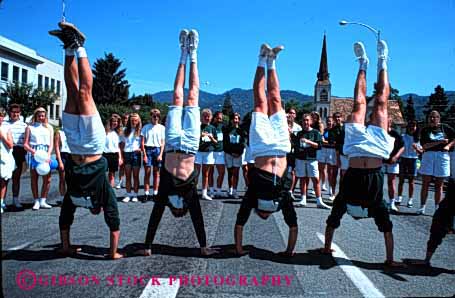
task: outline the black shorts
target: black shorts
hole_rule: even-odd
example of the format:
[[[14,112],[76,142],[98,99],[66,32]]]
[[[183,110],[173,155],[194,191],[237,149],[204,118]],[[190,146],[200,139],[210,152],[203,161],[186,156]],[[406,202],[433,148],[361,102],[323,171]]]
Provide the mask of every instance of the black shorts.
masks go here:
[[[19,146],[14,146],[13,149],[13,156],[15,160],[16,166],[18,168],[22,168],[22,165],[26,158],[26,151],[23,147]]]
[[[412,178],[417,176],[417,158],[407,158],[401,157],[399,163],[399,175],[402,177],[408,178]]]
[[[348,168],[343,178],[340,190],[334,201],[331,213],[326,221],[327,225],[335,229],[339,227],[342,216],[347,212],[347,203],[355,205],[361,205],[368,208],[368,216],[374,218],[376,224],[380,232],[391,232],[393,227],[392,223],[390,219],[387,204],[383,198],[384,175],[380,168],[374,169],[360,169]]]
[[[103,156],[106,158],[108,166],[108,171],[110,172],[114,172],[118,171],[119,165],[119,153],[103,153]]]
[[[136,151],[132,152],[124,152],[124,158],[123,162],[125,166],[130,166],[134,168],[140,168],[141,166],[142,159],[142,155],[140,151]]]
[[[78,165],[71,159],[67,160],[65,167],[65,178],[67,186],[67,192],[64,198],[59,219],[59,225],[61,229],[69,229],[73,222],[75,212],[77,207],[72,202],[70,195],[78,197],[85,197],[90,196],[95,209],[89,209],[95,214],[100,212],[102,206],[104,215],[105,221],[111,231],[119,231],[120,221],[117,203],[116,195],[109,182],[105,173],[107,169],[107,161],[103,156],[100,159],[90,163]]]
[[[290,227],[297,227],[297,216],[289,194],[290,182],[288,178],[282,178],[276,177],[271,173],[255,168],[249,172],[250,186],[242,201],[240,208],[237,215],[236,225],[244,226],[248,220],[252,209],[257,208],[258,204],[257,196],[264,197],[273,193],[276,195],[281,195],[282,199],[280,203],[280,207],[286,224]],[[274,177],[276,180],[276,184],[274,187]]]
[[[70,158],[70,153],[66,152],[60,152],[60,156],[63,164],[65,165],[67,160]]]
[[[292,168],[293,170],[295,167],[295,157],[294,153],[289,153],[286,155],[287,165],[287,166]]]

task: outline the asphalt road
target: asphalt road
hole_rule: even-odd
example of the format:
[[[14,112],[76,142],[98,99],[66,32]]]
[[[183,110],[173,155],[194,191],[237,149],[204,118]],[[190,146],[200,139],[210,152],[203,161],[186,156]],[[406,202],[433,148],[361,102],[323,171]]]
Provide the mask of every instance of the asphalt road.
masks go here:
[[[196,237],[189,216],[176,220],[167,209],[160,225],[151,257],[130,256],[117,261],[104,260],[102,256],[108,252],[109,243],[108,232],[103,216],[94,216],[86,210],[78,209],[71,232],[72,243],[82,247],[82,252],[73,258],[62,258],[53,251],[60,244],[58,223],[59,206],[48,210],[32,211],[29,178],[23,177],[22,200],[29,203],[24,211],[3,213],[1,217],[2,235],[2,284],[4,297],[240,297],[387,297],[455,296],[455,237],[448,234],[434,256],[431,268],[412,265],[400,270],[387,270],[382,266],[385,256],[383,236],[379,233],[372,219],[357,221],[346,215],[335,235],[336,252],[332,258],[311,251],[322,246],[326,219],[330,211],[316,208],[314,197],[310,196],[308,208],[297,208],[299,231],[295,257],[288,260],[275,254],[285,249],[288,230],[281,214],[274,215],[265,222],[253,214],[244,230],[244,244],[249,246],[249,254],[238,258],[229,251],[233,246],[233,229],[240,200],[226,198],[201,202],[209,245],[220,247],[222,252],[213,258],[200,257]],[[400,214],[392,214],[395,242],[395,256],[397,260],[423,258],[432,217],[415,215],[419,202],[412,208],[401,207]],[[130,255],[144,239],[153,203],[120,203],[125,190],[117,190],[121,220],[121,232],[120,249]],[[57,176],[53,174],[50,201],[51,205],[57,196]],[[430,192],[428,213],[432,214],[434,203]],[[416,193],[421,191],[418,183]]]

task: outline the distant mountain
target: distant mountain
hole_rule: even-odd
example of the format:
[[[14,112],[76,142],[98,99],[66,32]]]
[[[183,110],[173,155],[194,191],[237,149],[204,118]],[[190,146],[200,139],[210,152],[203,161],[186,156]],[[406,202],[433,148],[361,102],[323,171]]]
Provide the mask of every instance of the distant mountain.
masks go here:
[[[233,110],[240,113],[242,116],[252,110],[253,106],[253,90],[251,89],[246,90],[239,88],[235,88],[220,94],[214,94],[200,90],[200,108],[209,108],[213,111],[221,110],[223,105],[226,94],[230,94],[233,106]],[[400,95],[405,106],[409,96],[413,96],[417,119],[424,119],[423,110],[425,105],[428,101],[430,95],[424,96],[411,93],[406,93],[408,94]],[[293,100],[301,103],[312,102],[313,100],[313,96],[307,95],[291,90],[281,90],[282,101],[286,102]],[[174,91],[162,91],[157,93],[153,94],[153,99],[159,102],[171,103]],[[445,91],[449,99],[449,106],[455,103],[455,91]],[[185,99],[189,90],[185,89]]]
[[[221,110],[227,93],[230,94],[234,112],[239,112],[242,116],[244,115],[253,109],[253,90],[251,89],[247,90],[238,88],[234,88],[221,94],[215,94],[207,92],[201,90],[199,96],[199,104],[201,108],[209,108],[213,111]],[[281,93],[282,100],[285,102],[292,100],[302,103],[302,104],[309,101],[313,101],[313,96],[305,95],[295,91],[289,90],[282,90]],[[160,102],[164,102],[171,103],[173,96],[173,91],[163,91],[153,94],[153,100]],[[186,99],[188,92],[187,88],[184,91]]]

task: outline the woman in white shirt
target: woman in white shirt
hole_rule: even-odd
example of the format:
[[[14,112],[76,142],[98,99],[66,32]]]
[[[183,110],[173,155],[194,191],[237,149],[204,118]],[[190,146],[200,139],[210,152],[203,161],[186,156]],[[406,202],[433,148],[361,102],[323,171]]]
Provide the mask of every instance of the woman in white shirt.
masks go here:
[[[0,107],[0,170],[0,188],[1,210],[2,214],[5,207],[4,200],[6,194],[7,186],[7,182],[12,176],[13,171],[15,168],[15,162],[12,151],[13,145],[13,139],[12,134],[8,126],[3,124],[3,121],[7,111]]]
[[[32,208],[34,210],[38,210],[41,208],[47,209],[52,208],[46,201],[50,186],[51,176],[50,172],[46,175],[42,177],[43,181],[41,192],[41,197],[38,196],[38,174],[36,170],[36,161],[34,158],[35,153],[39,150],[45,151],[48,154],[46,163],[50,161],[50,157],[53,149],[53,128],[48,123],[47,112],[43,107],[39,107],[34,112],[32,120],[25,132],[24,143],[24,149],[28,152],[31,178],[31,187],[35,202]]]
[[[103,155],[106,159],[108,163],[108,178],[111,185],[113,188],[115,185],[115,172],[118,171],[119,165],[123,165],[123,161],[120,153],[120,149],[119,145],[120,141],[120,137],[122,133],[120,118],[116,115],[112,114],[105,126],[106,132],[106,136],[105,147]]]
[[[158,195],[159,177],[159,171],[162,165],[162,161],[165,141],[165,127],[160,122],[160,112],[157,108],[150,111],[150,123],[146,124],[141,130],[142,142],[142,150],[144,154],[143,158],[144,162],[144,189],[146,200],[149,197],[151,169],[153,168],[153,196]]]
[[[139,173],[141,165],[141,135],[140,135],[142,126],[140,116],[136,113],[131,113],[128,122],[123,132],[123,136],[120,139],[120,148],[123,153],[122,159],[123,159],[125,169],[126,185],[126,195],[122,201],[126,203],[130,201],[134,202],[138,202],[139,178]],[[133,176],[134,184],[133,188],[135,193],[131,193],[131,176]]]

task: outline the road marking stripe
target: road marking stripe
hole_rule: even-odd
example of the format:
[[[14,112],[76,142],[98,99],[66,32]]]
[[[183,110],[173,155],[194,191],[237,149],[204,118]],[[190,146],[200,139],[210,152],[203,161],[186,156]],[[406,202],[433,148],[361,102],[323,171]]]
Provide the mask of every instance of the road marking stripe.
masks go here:
[[[354,284],[362,294],[365,297],[385,297],[359,268],[355,267],[354,265],[340,248],[336,244],[332,242],[332,248],[336,251],[333,252],[333,256],[341,269],[344,271],[347,276]],[[324,243],[326,238],[320,233],[316,233],[321,242]],[[342,264],[339,263],[336,258],[340,258],[344,259]]]
[[[5,249],[6,252],[10,251],[14,251],[23,249],[31,245],[36,242],[38,241],[31,241],[33,242],[28,242],[14,247]]]
[[[152,285],[152,280],[150,280],[139,298],[152,298],[156,297],[163,298],[175,298],[178,292],[179,288],[179,284],[176,282],[171,285],[169,283],[169,279],[167,278],[158,278],[160,285]]]

